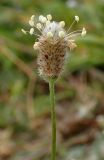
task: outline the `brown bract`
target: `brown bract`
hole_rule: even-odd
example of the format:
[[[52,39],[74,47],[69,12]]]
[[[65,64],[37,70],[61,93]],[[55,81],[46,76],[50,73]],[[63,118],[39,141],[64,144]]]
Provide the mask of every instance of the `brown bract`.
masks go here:
[[[39,50],[38,61],[39,73],[43,78],[47,80],[51,78],[51,77],[55,78],[59,78],[58,77],[63,69],[64,64],[66,55],[67,44],[65,40],[64,39],[60,40],[60,39],[55,42],[55,43],[45,38],[41,38],[39,41]]]

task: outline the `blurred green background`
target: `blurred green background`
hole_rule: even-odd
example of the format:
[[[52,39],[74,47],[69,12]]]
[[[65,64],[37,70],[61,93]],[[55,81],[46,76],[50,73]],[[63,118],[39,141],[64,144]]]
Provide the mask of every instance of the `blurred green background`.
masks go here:
[[[73,27],[73,31],[76,28],[82,28],[83,25],[87,30],[87,37],[77,39],[77,43],[78,47],[72,52],[64,71],[63,75],[59,79],[56,84],[56,97],[57,103],[56,107],[57,117],[57,160],[104,160],[104,84],[104,10],[104,0],[20,0],[0,0],[0,160],[50,160],[51,133],[50,108],[48,84],[39,77],[37,69],[37,55],[33,49],[33,45],[35,41],[35,38],[29,35],[23,35],[21,32],[21,28],[29,29],[28,21],[31,15],[52,14],[54,20],[60,21],[65,20],[67,29],[76,14],[80,17],[80,22]]]

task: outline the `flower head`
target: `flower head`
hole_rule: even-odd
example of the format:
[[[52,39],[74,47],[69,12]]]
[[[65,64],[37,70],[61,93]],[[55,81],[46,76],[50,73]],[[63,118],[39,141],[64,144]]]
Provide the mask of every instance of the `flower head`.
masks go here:
[[[77,16],[75,16],[73,23],[72,23],[67,31],[65,29],[65,22],[63,21],[60,22],[52,21],[52,17],[50,14],[45,17],[42,15],[40,15],[37,22],[36,23],[35,16],[36,15],[32,15],[29,21],[30,27],[30,31],[24,31],[26,30],[22,29],[23,34],[30,33],[30,35],[34,35],[38,36],[38,42],[35,42],[34,46],[33,47],[34,49],[39,51],[38,60],[39,73],[43,78],[48,79],[52,77],[55,78],[57,78],[60,74],[63,68],[66,57],[66,51],[68,47],[71,50],[78,46],[76,45],[75,41],[75,38],[80,35],[80,36],[84,36],[86,35],[86,31],[84,27],[82,30],[78,30],[71,32],[70,31],[74,23],[79,21],[79,17]],[[34,28],[36,28],[38,30],[38,34],[34,32]]]

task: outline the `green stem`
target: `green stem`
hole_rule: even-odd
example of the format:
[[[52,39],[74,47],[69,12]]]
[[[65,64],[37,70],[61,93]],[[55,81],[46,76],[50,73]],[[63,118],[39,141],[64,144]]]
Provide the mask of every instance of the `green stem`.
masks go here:
[[[55,100],[54,85],[54,79],[51,78],[49,82],[50,95],[51,109],[51,115],[52,129],[52,147],[51,156],[51,160],[55,160],[56,158],[56,120],[55,105]]]

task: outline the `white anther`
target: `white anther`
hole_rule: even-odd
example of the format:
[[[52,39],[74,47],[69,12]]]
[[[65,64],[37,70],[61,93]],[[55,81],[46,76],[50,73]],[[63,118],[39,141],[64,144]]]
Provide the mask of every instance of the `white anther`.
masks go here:
[[[65,25],[65,23],[66,22],[63,21],[59,22],[60,27],[62,27],[62,29]]]
[[[47,14],[47,18],[50,22],[52,19],[52,15],[50,13],[48,16]]]
[[[41,23],[37,23],[36,27],[39,29],[43,28],[42,27]]]
[[[43,15],[40,15],[39,18],[40,23],[43,17]]]
[[[81,36],[85,36],[86,34],[86,29],[84,27],[82,30]]]
[[[34,21],[33,20],[29,20],[30,27],[31,25],[33,28],[34,24]]]
[[[47,34],[47,38],[52,38],[53,36],[52,32],[48,32]]]
[[[60,31],[59,33],[59,37],[62,38],[66,37],[65,36],[65,32],[64,31]]]
[[[23,29],[20,30],[25,34],[27,34],[27,32]]]
[[[34,21],[35,17],[35,15],[32,15],[31,18],[32,21]]]
[[[46,17],[43,17],[41,22],[44,23],[48,22],[47,21]]]
[[[47,27],[50,23],[49,19],[47,22],[46,20],[46,25]]]
[[[34,50],[40,49],[39,48],[39,42],[35,42],[35,44],[33,46]]]
[[[29,33],[32,35],[34,32],[34,28],[31,28]]]
[[[46,17],[45,17],[41,15],[39,17],[39,21],[42,23],[46,23],[47,20]]]
[[[75,21],[78,22],[79,20],[79,16],[76,15],[75,17]]]

